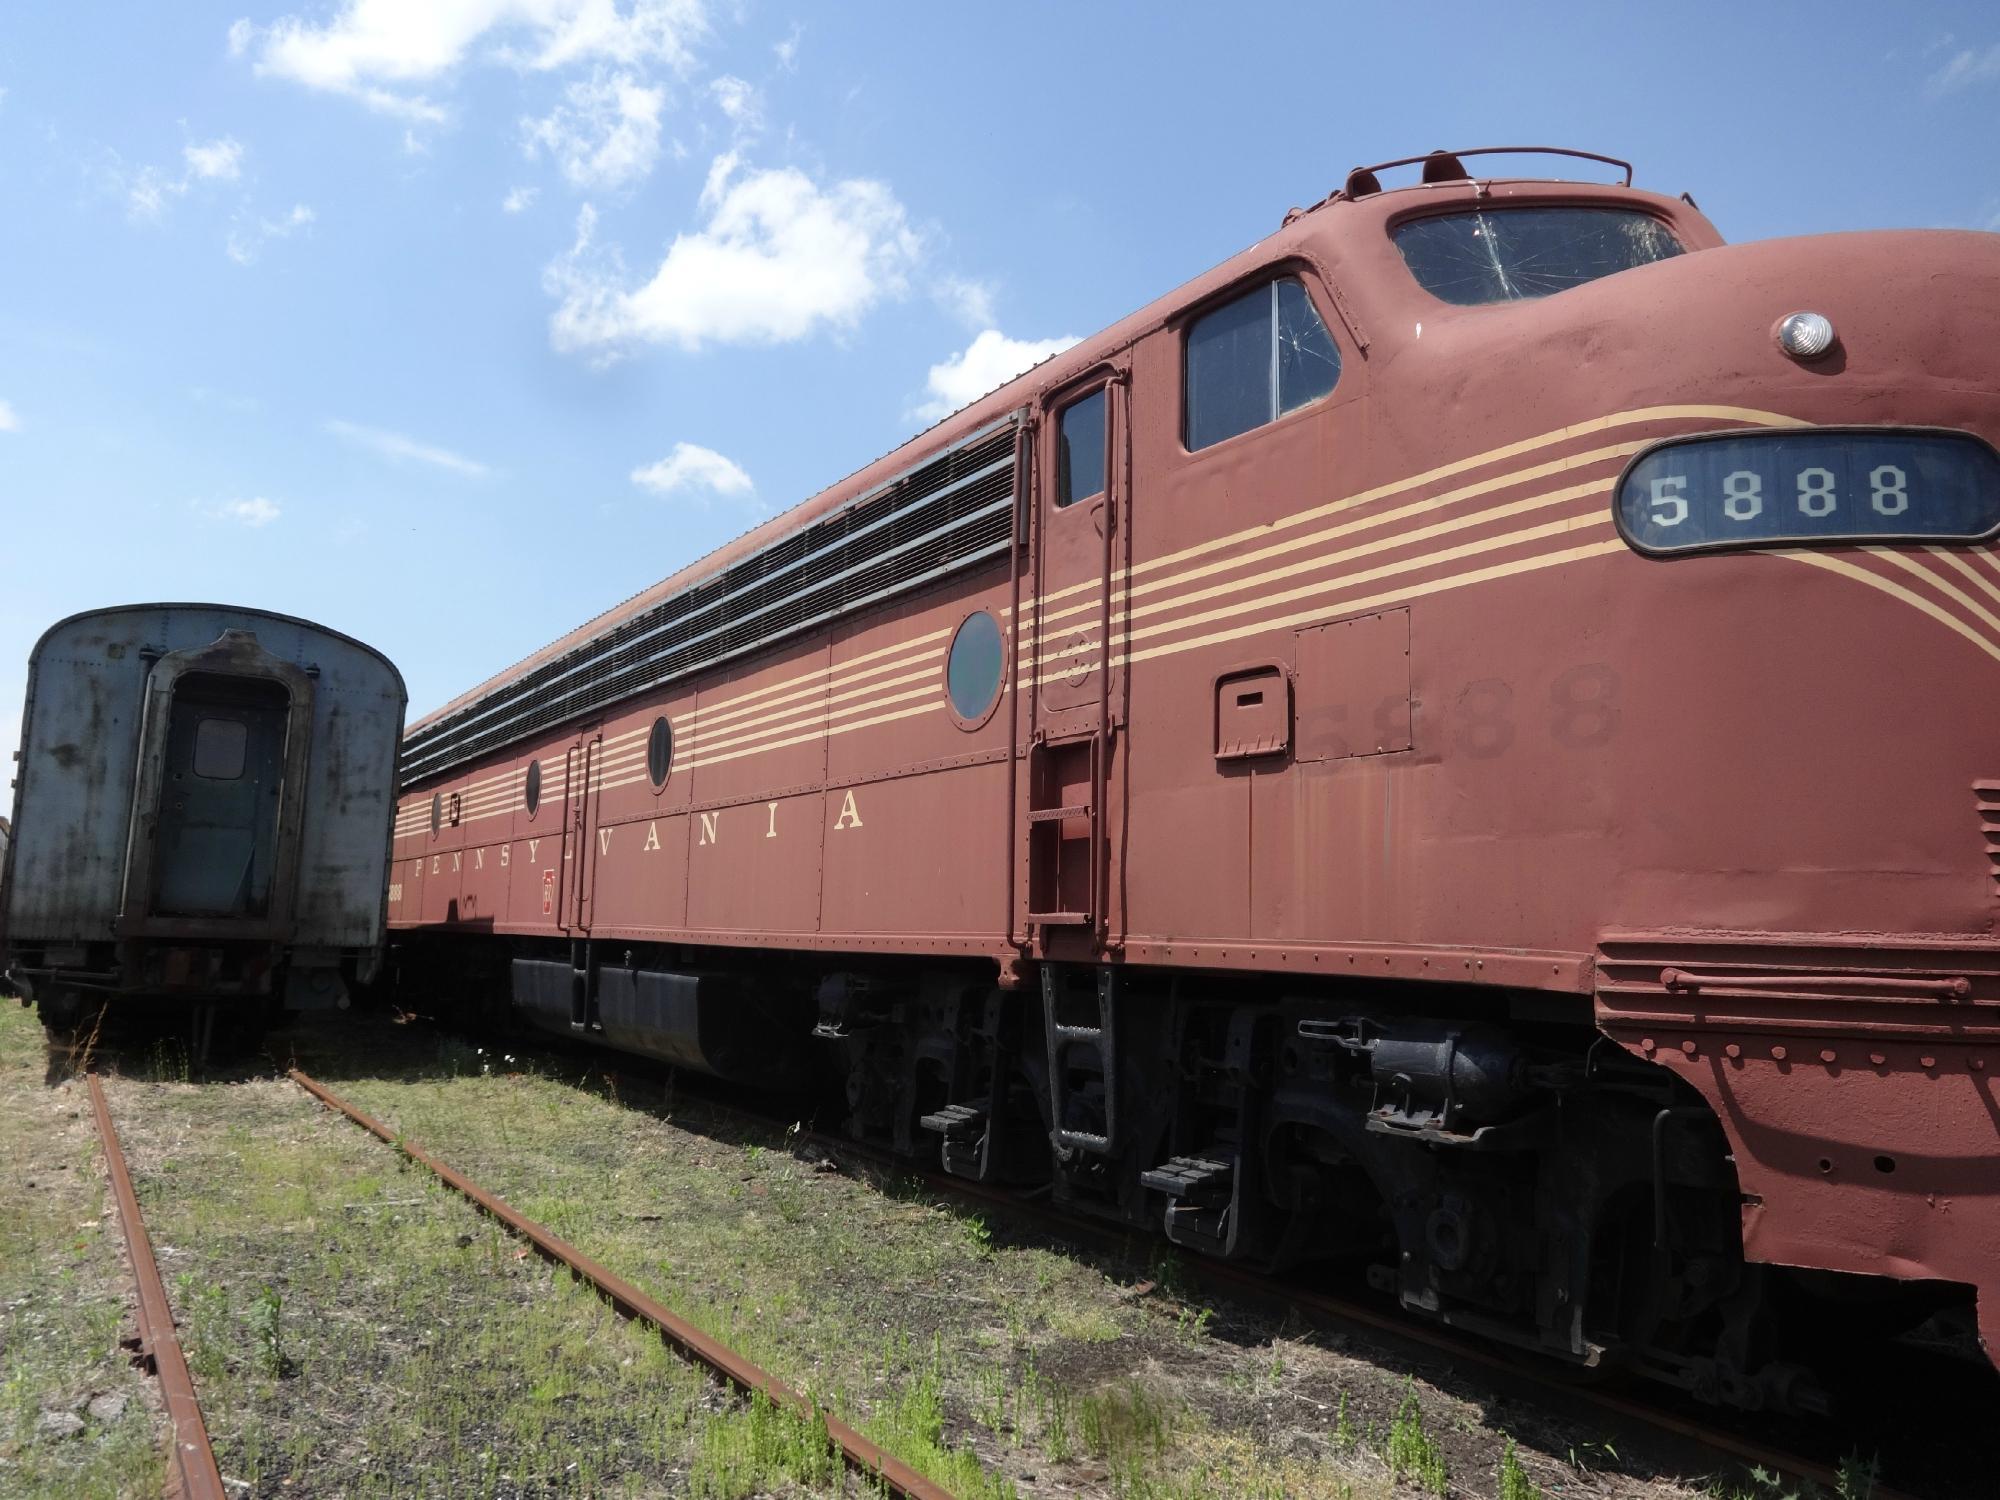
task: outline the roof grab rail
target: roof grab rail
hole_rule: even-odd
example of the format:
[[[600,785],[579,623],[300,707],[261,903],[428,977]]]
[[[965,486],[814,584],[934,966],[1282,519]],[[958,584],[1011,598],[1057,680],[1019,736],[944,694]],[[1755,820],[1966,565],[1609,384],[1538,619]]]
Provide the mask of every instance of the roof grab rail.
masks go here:
[[[1631,187],[1634,167],[1627,161],[1596,153],[1552,146],[1500,146],[1455,151],[1435,150],[1425,155],[1408,157],[1353,169],[1348,175],[1344,185],[1332,198],[1353,200],[1383,191],[1379,174],[1388,169],[1421,164],[1423,184],[1468,180],[1470,175],[1464,166],[1464,158],[1491,155],[1554,155],[1599,163],[1620,169],[1623,174],[1621,186]]]

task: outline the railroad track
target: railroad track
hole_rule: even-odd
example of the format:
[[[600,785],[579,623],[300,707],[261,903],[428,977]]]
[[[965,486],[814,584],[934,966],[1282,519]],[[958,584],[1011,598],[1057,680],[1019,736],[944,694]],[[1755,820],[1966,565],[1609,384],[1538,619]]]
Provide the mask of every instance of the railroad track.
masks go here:
[[[226,1494],[188,1367],[175,1330],[175,1320],[153,1252],[112,1117],[96,1072],[85,1076],[137,1293],[138,1332],[134,1359],[158,1379],[171,1426],[169,1453],[169,1493],[177,1491],[182,1500],[225,1500]]]
[[[295,1067],[287,1075],[305,1091],[426,1169],[547,1258],[561,1264],[600,1293],[622,1315],[651,1325],[672,1346],[747,1396],[758,1394],[804,1421],[819,1424],[850,1470],[903,1500],[953,1500],[951,1494],[782,1381],[708,1335],[629,1282],[616,1275],[447,1164],[395,1132]]]
[[[1810,1481],[1830,1494],[1838,1494],[1841,1476],[1826,1463],[1620,1391],[1581,1384],[1572,1377],[1375,1304],[1251,1273],[1161,1245],[1180,1270],[1214,1294],[1293,1309],[1321,1327],[1364,1331],[1544,1392],[1556,1406],[1586,1407],[1731,1463]],[[851,1470],[911,1500],[951,1500],[946,1491],[811,1403],[807,1398],[709,1336],[508,1204],[297,1069],[287,1074],[299,1087],[422,1166],[540,1253],[589,1284],[622,1315],[653,1326],[670,1345],[744,1394],[762,1392],[774,1405],[824,1425],[828,1441]],[[174,1427],[173,1463],[185,1495],[200,1500],[224,1495],[161,1282],[101,1087],[93,1074],[88,1082],[140,1295],[140,1357],[158,1373]],[[940,1197],[993,1211],[1056,1238],[1129,1250],[1132,1231],[1056,1213],[1028,1196],[921,1169],[888,1152],[817,1130],[795,1139],[843,1162],[915,1180]],[[781,1132],[795,1115],[777,1115],[684,1081],[704,1109]],[[1913,1500],[1913,1496],[1879,1483],[1869,1492],[1873,1500]],[[624,1084],[632,1075],[605,1073]]]
[[[901,1500],[955,1500],[949,1491],[910,1467],[782,1381],[680,1317],[447,1164],[396,1133],[300,1070],[287,1073],[300,1088],[426,1169],[548,1259],[561,1264],[603,1296],[622,1315],[650,1325],[675,1349],[748,1397],[761,1394],[778,1408],[820,1426],[848,1468],[882,1491]],[[189,1367],[176,1333],[176,1322],[102,1085],[94,1070],[85,1076],[137,1293],[137,1338],[131,1341],[135,1360],[157,1378],[170,1422],[168,1494],[183,1500],[228,1500]]]
[[[1450,1329],[1353,1298],[1306,1287],[1184,1252],[1162,1242],[1162,1251],[1194,1281],[1216,1292],[1292,1309],[1326,1329],[1362,1329],[1533,1388],[1555,1403],[1587,1408],[1727,1462],[1814,1484],[1830,1496],[1843,1494],[1841,1473],[1830,1464],[1621,1391],[1580,1383],[1571,1371],[1460,1336]],[[798,1133],[796,1141],[831,1156],[917,1181],[938,1196],[1002,1213],[1054,1237],[1119,1249],[1129,1241],[1133,1231],[1055,1212],[1030,1195],[980,1185],[937,1171],[922,1169],[888,1151],[815,1130]],[[783,1133],[793,1122],[793,1113],[771,1114],[697,1084],[695,1091],[703,1107]],[[1870,1500],[1923,1500],[1878,1481],[1867,1492]],[[623,1082],[630,1075],[601,1070]]]

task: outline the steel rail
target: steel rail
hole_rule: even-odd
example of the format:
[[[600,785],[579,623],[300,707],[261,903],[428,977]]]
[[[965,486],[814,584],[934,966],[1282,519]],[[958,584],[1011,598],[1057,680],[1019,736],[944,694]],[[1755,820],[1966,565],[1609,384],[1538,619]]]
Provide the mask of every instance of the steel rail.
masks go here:
[[[177,1339],[172,1309],[153,1252],[102,1087],[94,1071],[85,1075],[138,1296],[138,1360],[157,1377],[172,1427],[170,1494],[177,1480],[181,1500],[226,1500],[226,1493],[183,1353]]]
[[[653,1325],[668,1343],[746,1394],[761,1392],[777,1406],[807,1421],[819,1423],[850,1469],[887,1487],[890,1493],[908,1500],[953,1500],[951,1494],[774,1376],[684,1320],[655,1299],[586,1256],[542,1226],[297,1069],[289,1069],[288,1076],[303,1089],[429,1171],[548,1258],[562,1264],[591,1285],[623,1315]]]

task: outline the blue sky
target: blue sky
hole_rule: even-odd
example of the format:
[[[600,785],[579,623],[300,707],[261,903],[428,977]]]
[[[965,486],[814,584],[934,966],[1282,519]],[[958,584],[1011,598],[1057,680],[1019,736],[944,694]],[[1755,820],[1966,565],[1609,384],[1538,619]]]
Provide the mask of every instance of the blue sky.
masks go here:
[[[1549,141],[1631,157],[1641,186],[1693,194],[1731,240],[1901,225],[2000,228],[2000,14],[1987,5],[1472,6],[805,5],[793,0],[339,0],[245,11],[246,0],[149,6],[18,0],[0,16],[0,741],[14,745],[28,649],[47,623],[82,608],[147,598],[211,599],[284,609],[359,635],[400,662],[417,714],[893,446],[1054,341],[1090,333],[1270,231],[1288,206],[1320,198],[1355,164],[1445,146]]]

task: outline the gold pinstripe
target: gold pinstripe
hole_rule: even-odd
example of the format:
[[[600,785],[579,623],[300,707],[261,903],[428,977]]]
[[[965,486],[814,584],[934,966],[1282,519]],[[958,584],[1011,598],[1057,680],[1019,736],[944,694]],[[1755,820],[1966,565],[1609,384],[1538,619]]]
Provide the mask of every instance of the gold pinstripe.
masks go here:
[[[1543,552],[1365,595],[1352,592],[1360,586],[1514,547],[1555,541],[1610,522],[1596,510],[1401,558],[1361,571],[1338,571],[1354,561],[1591,496],[1605,484],[1602,476],[1301,559],[1299,550],[1387,526],[1519,485],[1627,457],[1649,440],[1621,441],[1500,474],[1299,536],[1273,537],[1364,505],[1558,443],[1644,422],[1699,419],[1772,427],[1807,425],[1783,414],[1732,406],[1684,405],[1642,408],[1560,428],[1121,569],[1114,576],[1116,664],[1151,660],[1350,610],[1457,588],[1620,551],[1625,545],[1615,538]],[[952,631],[942,628],[673,715],[680,752],[677,769],[694,770],[937,711],[935,670]],[[1101,615],[1102,578],[1091,578],[1040,597],[1040,632],[1030,603],[1013,632],[1018,681],[1030,682],[1029,660],[1047,656],[1036,638],[1067,617]],[[1923,596],[1866,569],[1806,548],[1776,553],[1853,578],[1937,618],[2000,660],[2000,645]],[[608,737],[589,777],[593,789],[612,789],[645,780],[641,727]],[[522,767],[466,784],[463,822],[505,815],[520,807]],[[2000,632],[2000,618],[1942,574],[1899,554],[1868,548]],[[1932,547],[1926,550],[2000,604],[2000,559],[1982,550],[1978,569],[1955,553]],[[1063,656],[1078,648],[1102,660],[1094,629],[1067,630]],[[1160,571],[1247,541],[1264,545],[1159,576]],[[407,806],[398,831],[427,827],[428,798]],[[1187,585],[1276,558],[1292,560],[1195,589]],[[1188,606],[1253,591],[1257,596],[1189,614]],[[1188,638],[1143,644],[1227,621],[1240,623]],[[1310,580],[1274,593],[1267,586],[1291,578]],[[1296,602],[1307,607],[1272,617],[1268,612]]]
[[[1310,523],[1323,517],[1549,446],[1625,426],[1668,420],[1701,420],[1769,427],[1792,427],[1810,425],[1797,418],[1758,409],[1725,405],[1681,404],[1631,409],[1559,428],[1457,460],[1268,523],[1210,539],[1121,570],[1119,578],[1136,577],[1270,533],[1275,528]],[[1041,596],[1044,605],[1095,584],[1094,580]],[[1506,482],[1503,475],[1494,485]]]
[[[2000,601],[2000,583],[1996,583],[1988,571],[1976,569],[1959,554],[1939,547],[1929,547],[1924,550],[1930,555],[1946,563],[1962,574],[1996,601]],[[1978,554],[1992,561],[1992,554],[1988,551]]]
[[[1159,590],[1175,588],[1188,582],[1274,556],[1294,555],[1299,549],[1358,530],[1369,530],[1455,505],[1469,499],[1630,455],[1647,445],[1641,440],[1599,448],[1503,475],[1287,540],[1114,592],[1114,604]],[[1318,508],[1321,517],[1353,508],[1360,500],[1352,498]],[[1097,607],[1095,598],[1043,618],[1061,618]],[[1252,535],[1264,535],[1296,524],[1289,516]],[[1488,511],[1438,524],[1448,526],[1471,524]],[[1413,541],[1440,528],[1404,534]],[[1384,545],[1400,544],[1394,539]]]
[[[1772,554],[1833,572],[1890,595],[1918,610],[1970,641],[1995,659],[2000,661],[2000,647],[1969,624],[1892,580],[1883,577],[1840,557],[1807,549],[1783,549]],[[1875,553],[1880,549],[1869,548],[1868,552]]]
[[[1867,548],[1869,553],[1924,581],[1937,591],[1961,606],[1991,629],[2000,632],[2000,617],[1976,602],[1972,597],[1918,561],[1898,552],[1877,548]]]

